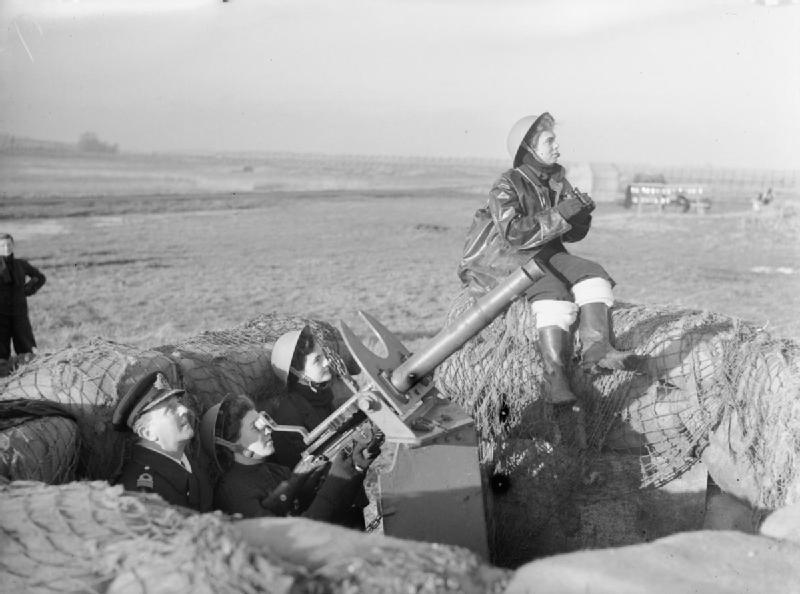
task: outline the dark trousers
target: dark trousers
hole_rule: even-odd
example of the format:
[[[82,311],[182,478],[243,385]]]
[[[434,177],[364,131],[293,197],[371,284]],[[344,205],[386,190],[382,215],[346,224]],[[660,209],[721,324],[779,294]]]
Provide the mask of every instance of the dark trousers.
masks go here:
[[[574,301],[570,289],[579,282],[591,278],[603,278],[609,281],[613,287],[615,283],[603,267],[595,262],[569,254],[561,242],[557,241],[544,246],[533,259],[545,274],[535,282],[531,288],[526,291],[526,298],[530,301],[551,300]]]
[[[12,342],[17,355],[25,353],[31,353],[36,344],[28,315],[26,311],[23,313],[0,313],[0,359],[9,359],[11,352],[10,348]]]

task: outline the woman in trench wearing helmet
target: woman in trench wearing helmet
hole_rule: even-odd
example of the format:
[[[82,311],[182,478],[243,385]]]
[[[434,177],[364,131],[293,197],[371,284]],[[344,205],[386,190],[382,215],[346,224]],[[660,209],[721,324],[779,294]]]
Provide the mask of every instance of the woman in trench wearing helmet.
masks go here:
[[[285,333],[276,340],[271,353],[271,366],[286,393],[270,400],[267,412],[280,424],[301,426],[310,432],[352,395],[353,391],[345,385],[342,378],[333,372],[331,363],[320,342],[316,340],[309,325],[301,329]],[[292,468],[300,459],[301,452],[305,449],[305,444],[298,434],[280,433],[275,435],[275,453],[274,460]]]
[[[272,399],[268,405],[268,412],[275,421],[283,425],[295,425],[311,431],[330,415],[352,395],[353,391],[345,382],[352,378],[339,376],[333,372],[331,362],[322,345],[314,336],[307,324],[301,329],[285,333],[276,340],[271,353],[271,365],[276,376],[286,390],[284,394]],[[302,438],[296,433],[281,432],[274,435],[275,452],[271,459],[288,467],[294,467],[298,462],[306,446]],[[354,500],[352,510],[344,525],[356,529],[365,530],[363,509],[369,502],[362,485]],[[350,366],[341,370],[345,373],[355,373],[359,370],[353,361]]]
[[[303,462],[292,470],[269,459],[274,452],[273,431],[289,428],[279,426],[265,414],[257,410],[252,400],[243,395],[229,395],[203,415],[200,428],[201,445],[216,464],[220,475],[214,490],[214,508],[229,514],[240,514],[247,518],[270,516],[296,515],[351,527],[354,502],[363,490],[364,476],[374,457],[369,444],[354,443],[351,452],[343,450],[328,463],[314,467]]]

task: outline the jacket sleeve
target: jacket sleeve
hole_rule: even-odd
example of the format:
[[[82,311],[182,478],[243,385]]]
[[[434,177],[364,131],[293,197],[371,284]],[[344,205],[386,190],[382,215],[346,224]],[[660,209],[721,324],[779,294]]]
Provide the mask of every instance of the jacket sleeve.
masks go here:
[[[491,214],[501,236],[512,246],[519,250],[523,250],[535,248],[559,237],[571,229],[571,225],[565,220],[555,208],[544,208],[528,213],[524,213],[517,191],[508,179],[502,176],[491,190],[489,204]]]
[[[24,286],[24,292],[26,296],[30,296],[36,293],[46,282],[46,276],[38,269],[25,260],[21,260],[22,267],[26,275],[29,279]]]

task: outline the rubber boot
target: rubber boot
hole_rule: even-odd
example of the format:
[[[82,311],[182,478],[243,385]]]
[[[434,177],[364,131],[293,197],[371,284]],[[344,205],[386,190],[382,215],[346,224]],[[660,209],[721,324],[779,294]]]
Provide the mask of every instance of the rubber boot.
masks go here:
[[[6,359],[0,359],[0,378],[6,377],[10,374],[12,370],[10,360]]]
[[[543,376],[546,389],[544,396],[545,401],[552,404],[568,404],[577,401],[576,395],[572,392],[568,382],[566,371],[566,362],[568,355],[568,347],[571,343],[571,335],[558,326],[548,326],[538,329],[538,343],[544,366]]]
[[[628,351],[619,351],[610,344],[610,332],[609,309],[605,303],[599,302],[585,304],[580,307],[579,331],[582,347],[581,366],[593,372],[613,370],[623,370],[632,371],[639,368],[641,361],[640,357]]]

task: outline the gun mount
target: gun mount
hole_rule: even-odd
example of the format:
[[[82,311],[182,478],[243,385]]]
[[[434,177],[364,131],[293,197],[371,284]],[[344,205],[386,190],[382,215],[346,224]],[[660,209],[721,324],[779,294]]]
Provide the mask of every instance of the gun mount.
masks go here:
[[[367,418],[384,433],[386,441],[409,446],[399,449],[393,467],[379,475],[380,498],[379,511],[383,518],[384,532],[396,536],[465,546],[488,558],[488,549],[482,481],[477,452],[478,439],[473,420],[461,407],[439,395],[433,384],[432,373],[436,367],[487,326],[534,283],[538,267],[532,259],[513,273],[442,330],[417,352],[412,354],[399,339],[369,314],[358,312],[386,350],[386,355],[380,356],[364,345],[345,323],[338,324],[346,345],[368,379],[367,385],[355,394],[308,436],[306,455],[321,455],[334,449],[351,434],[351,428],[360,424],[354,420]]]

